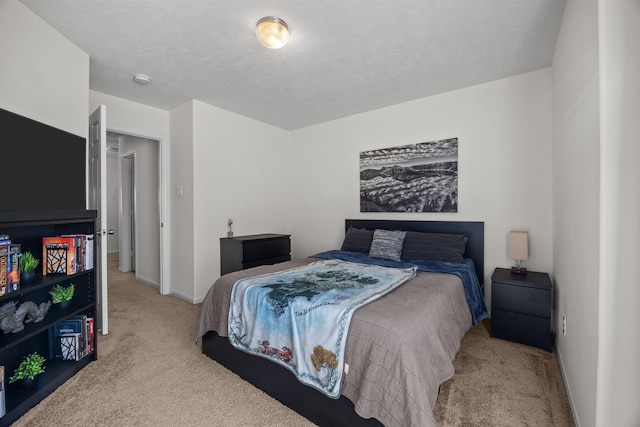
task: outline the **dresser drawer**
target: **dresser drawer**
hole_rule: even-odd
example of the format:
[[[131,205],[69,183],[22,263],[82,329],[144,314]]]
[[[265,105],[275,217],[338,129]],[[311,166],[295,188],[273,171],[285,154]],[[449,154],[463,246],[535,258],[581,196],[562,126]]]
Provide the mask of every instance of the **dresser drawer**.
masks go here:
[[[240,236],[220,239],[220,259],[221,275],[240,270],[263,265],[268,265],[291,260],[290,251],[290,235],[269,233],[263,234]]]
[[[246,269],[262,265],[270,265],[291,260],[291,257],[288,253],[287,255],[283,255],[275,257],[266,258],[250,261],[243,262],[242,269]]]
[[[542,318],[550,318],[551,294],[550,290],[519,286],[497,282],[492,282],[492,308],[534,316]]]
[[[290,239],[288,238],[279,238],[259,240],[247,241],[243,242],[243,259],[244,263],[249,263],[253,261],[282,256],[290,254]]]

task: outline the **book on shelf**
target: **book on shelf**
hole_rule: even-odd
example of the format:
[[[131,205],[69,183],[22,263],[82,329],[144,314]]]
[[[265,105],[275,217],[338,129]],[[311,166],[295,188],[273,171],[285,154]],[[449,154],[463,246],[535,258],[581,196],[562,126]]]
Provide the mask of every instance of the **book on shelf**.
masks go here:
[[[88,344],[88,329],[87,316],[85,315],[80,315],[76,316],[73,316],[80,319],[82,323],[82,332],[81,353],[82,357],[84,357],[88,355],[88,351],[89,351],[87,344]]]
[[[5,392],[5,368],[4,366],[0,366],[0,418],[1,418],[5,415],[6,415]]]
[[[6,295],[9,291],[8,282],[8,263],[9,251],[10,243],[0,243],[0,296]]]
[[[76,241],[75,237],[51,236],[53,237],[43,237],[42,240],[43,255],[44,261],[42,264],[43,268],[43,275],[52,274],[66,274],[68,275],[76,273]]]
[[[8,235],[4,234],[0,234],[0,296],[20,290],[20,266],[21,245],[16,243],[12,243]]]
[[[62,354],[61,337],[65,335],[74,334],[80,334],[81,338],[79,346],[80,359],[88,354],[86,345],[87,335],[87,315],[75,315],[66,320],[59,322],[49,329],[49,358],[63,358]]]
[[[84,270],[90,270],[94,268],[94,234],[87,234],[85,240],[85,247]]]
[[[94,318],[90,317],[87,317],[86,322],[87,320],[87,337],[86,341],[87,345],[87,355],[93,354],[94,350],[94,344],[95,334],[94,329],[95,325]]]
[[[7,288],[9,293],[19,291],[20,289],[20,267],[21,245],[16,243],[10,243],[9,248],[7,262]]]
[[[85,270],[84,265],[85,265],[86,247],[86,234],[75,234],[76,240],[76,252],[77,256],[76,269],[77,273]]]
[[[73,237],[75,242],[75,254],[74,273],[84,271],[84,258],[86,253],[85,244],[86,234],[67,234],[60,237]]]
[[[93,269],[93,254],[94,234],[65,234],[60,237],[75,237],[75,253],[76,257],[75,268],[75,272],[79,272]]]

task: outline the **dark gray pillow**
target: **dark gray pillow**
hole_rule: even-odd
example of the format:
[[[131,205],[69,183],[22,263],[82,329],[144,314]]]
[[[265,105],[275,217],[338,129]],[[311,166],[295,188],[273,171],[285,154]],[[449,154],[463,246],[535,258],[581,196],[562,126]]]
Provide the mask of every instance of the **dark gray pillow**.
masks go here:
[[[350,226],[345,236],[341,249],[343,251],[357,252],[368,253],[370,249],[371,244],[373,237],[373,230],[362,229],[358,229]]]
[[[468,236],[461,234],[429,233],[408,231],[405,238],[401,258],[404,260],[431,260],[461,263],[464,261],[464,254],[468,240]]]
[[[406,232],[404,231],[396,231],[376,229],[373,234],[373,238],[369,252],[369,256],[372,257],[392,260],[397,262],[401,261],[401,255]]]

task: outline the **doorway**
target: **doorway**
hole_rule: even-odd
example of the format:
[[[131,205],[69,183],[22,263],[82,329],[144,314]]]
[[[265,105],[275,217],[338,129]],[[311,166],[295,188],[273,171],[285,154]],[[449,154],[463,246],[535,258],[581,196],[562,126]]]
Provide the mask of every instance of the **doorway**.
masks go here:
[[[161,244],[162,223],[161,219],[161,158],[160,154],[161,144],[160,140],[139,135],[120,130],[115,130],[107,126],[107,193],[109,198],[107,222],[109,230],[114,230],[108,241],[108,254],[119,253],[119,271],[134,273],[137,279],[159,289],[161,293],[169,293],[163,290]]]

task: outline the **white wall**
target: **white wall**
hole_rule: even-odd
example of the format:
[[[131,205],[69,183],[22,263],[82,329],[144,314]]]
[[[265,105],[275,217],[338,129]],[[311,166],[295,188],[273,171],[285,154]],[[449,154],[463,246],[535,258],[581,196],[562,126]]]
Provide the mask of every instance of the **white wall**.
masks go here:
[[[599,187],[599,125],[597,0],[577,1],[567,1],[553,60],[553,85],[554,147],[553,151],[554,179],[554,249],[556,324],[561,324],[562,315],[567,318],[567,335],[557,334],[558,352],[577,420],[581,426],[595,426],[596,381],[598,341],[597,328],[598,317],[599,213],[600,194]]]
[[[292,257],[297,258],[340,246],[343,236],[344,219],[351,217],[381,217],[377,214],[360,214],[359,209],[359,151],[453,137],[459,138],[459,213],[385,214],[384,218],[485,221],[485,284],[490,288],[490,276],[495,266],[508,267],[514,262],[508,258],[507,235],[514,228],[529,230],[531,255],[527,265],[531,270],[552,272],[551,145],[551,70],[539,71],[362,114],[292,132],[288,132],[197,101],[191,101],[171,112],[172,168],[172,292],[188,300],[200,301],[219,273],[219,238],[225,236],[227,218],[233,218],[235,235],[271,232],[292,234]],[[182,196],[177,195],[177,187],[182,187]]]
[[[638,189],[640,174],[637,164],[640,157],[640,121],[640,53],[634,43],[640,38],[640,5],[622,0],[568,0],[553,61],[554,131],[554,259],[558,297],[558,318],[567,317],[567,336],[558,336],[558,351],[578,426],[609,426],[634,427],[640,425],[640,407],[636,404],[640,391],[640,337],[638,333],[640,290],[637,285],[639,274],[640,196]]]
[[[171,136],[170,155],[171,159],[170,204],[172,222],[171,229],[171,264],[171,293],[191,302],[195,302],[194,242],[194,205],[193,184],[194,180],[193,101],[190,101],[171,111],[170,117],[171,129]],[[178,195],[177,188],[181,188]]]
[[[88,131],[88,116],[87,112],[89,84],[89,56],[48,25],[18,1],[0,0],[0,107],[18,114],[86,138]]]
[[[598,12],[600,76],[600,154],[601,158],[600,247],[599,334],[596,421],[597,426],[636,427],[640,425],[640,406],[637,401],[640,396],[640,311],[637,306],[640,301],[640,287],[637,282],[640,275],[640,190],[640,169],[638,165],[640,158],[640,51],[637,44],[640,39],[640,2],[625,0],[597,0]]]
[[[510,267],[514,262],[508,258],[507,235],[513,228],[528,230],[530,239],[530,258],[525,264],[530,270],[552,272],[552,227],[551,190],[552,180],[551,157],[551,70],[543,69],[538,71],[389,107],[310,127],[293,132],[290,194],[292,198],[290,216],[294,256],[300,257],[339,247],[344,238],[344,218],[377,218],[394,219],[485,221],[485,288],[490,288],[490,277],[495,267]],[[452,137],[458,137],[459,213],[359,213],[359,153],[365,150],[410,144]]]
[[[193,100],[193,167],[190,172],[193,179],[193,189],[184,189],[194,195],[194,237],[195,301],[201,301],[213,282],[220,274],[219,237],[226,237],[228,219],[233,218],[234,235],[268,233],[286,233],[291,230],[287,220],[290,211],[297,208],[293,195],[289,192],[290,182],[294,179],[290,149],[290,132]]]
[[[87,116],[101,105],[106,105],[107,120],[108,126],[112,127],[128,129],[139,131],[155,136],[161,137],[168,142],[170,131],[170,114],[168,111],[120,98],[92,90],[89,93],[89,106]]]

